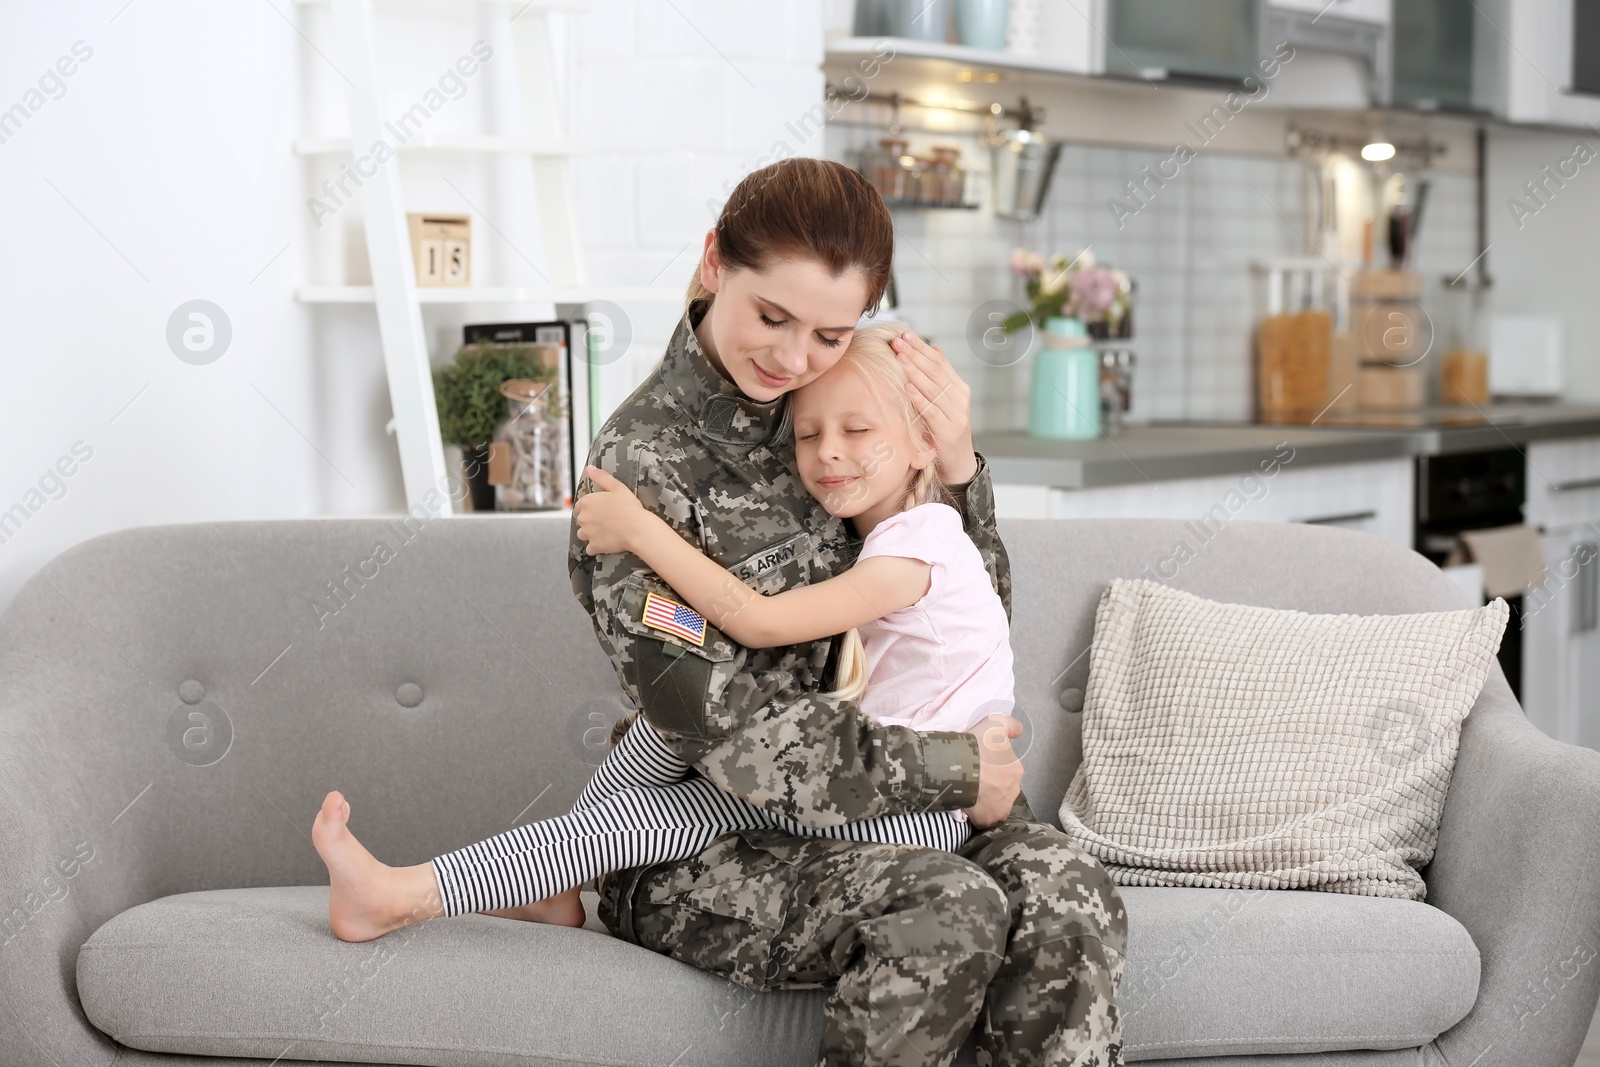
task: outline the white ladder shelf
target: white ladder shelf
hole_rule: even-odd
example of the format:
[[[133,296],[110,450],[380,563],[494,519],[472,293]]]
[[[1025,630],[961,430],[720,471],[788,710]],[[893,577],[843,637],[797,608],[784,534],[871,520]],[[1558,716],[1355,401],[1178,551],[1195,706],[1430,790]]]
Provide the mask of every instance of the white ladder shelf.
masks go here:
[[[559,315],[580,313],[583,305],[600,300],[680,300],[681,293],[652,287],[594,287],[586,285],[571,159],[577,150],[562,134],[548,15],[551,10],[582,10],[582,4],[563,0],[379,0],[378,7],[404,14],[473,17],[484,8],[505,27],[515,45],[514,81],[520,88],[525,129],[521,135],[421,135],[399,147],[400,153],[522,154],[531,160],[548,286],[417,287],[398,166],[383,166],[361,185],[364,227],[372,278],[371,286],[317,285],[300,287],[294,295],[305,304],[372,303],[376,309],[408,507],[422,503],[431,492],[443,498],[442,515],[453,511],[422,312],[423,305],[551,302]],[[385,141],[383,93],[377,58],[375,0],[296,0],[301,6],[325,2],[331,9],[340,72],[346,76],[350,137],[298,139],[294,150],[303,156],[349,152],[352,146]],[[582,354],[573,353],[573,370],[587,365],[589,396],[598,388],[596,369]]]

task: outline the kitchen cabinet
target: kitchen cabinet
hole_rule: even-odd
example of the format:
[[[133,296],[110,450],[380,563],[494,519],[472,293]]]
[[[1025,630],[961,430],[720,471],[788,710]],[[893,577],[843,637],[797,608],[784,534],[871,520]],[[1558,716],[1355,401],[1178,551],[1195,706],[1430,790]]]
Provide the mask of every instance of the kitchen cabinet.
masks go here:
[[[1261,43],[1263,8],[1261,0],[1109,0],[1109,46],[1105,58],[1107,72],[1140,77],[1185,77],[1242,82],[1263,58]]]
[[[1597,42],[1577,37],[1576,6],[1589,0],[1497,0],[1501,36],[1495,39],[1500,56],[1497,113],[1510,121],[1584,127],[1600,121],[1600,96],[1574,92],[1575,57],[1579,51],[1596,47]]]
[[[1280,464],[1272,475],[1256,469],[1237,474],[1077,489],[1000,484],[996,486],[997,513],[1002,517],[1154,517],[1190,520],[1197,540],[1207,540],[1230,520],[1306,522],[1361,530],[1411,548],[1414,465],[1409,457],[1370,462],[1295,467],[1292,457]]]
[[[1543,527],[1542,542],[1546,566],[1546,583],[1525,594],[1523,612],[1524,665],[1522,703],[1528,718],[1551,738],[1600,750],[1600,602],[1600,436],[1531,443],[1527,446],[1527,522]]]
[[[1494,46],[1496,30],[1481,7],[1463,10],[1458,0],[1394,0],[1392,23],[1393,103],[1422,110],[1491,111],[1496,103],[1494,88],[1499,80],[1499,52]]]
[[[1577,35],[1588,23],[1575,17],[1576,6],[1587,0],[1476,0],[1467,10],[1456,0],[1394,0],[1392,26],[1394,103],[1424,110],[1442,109],[1487,112],[1512,122],[1585,127],[1600,120],[1600,96],[1575,91],[1575,59],[1592,51],[1597,43]],[[1586,64],[1577,68],[1586,77]]]
[[[1384,25],[1388,25],[1391,15],[1391,0],[1270,0],[1270,7],[1315,16],[1319,20],[1325,16]]]
[[[1272,0],[1267,7],[1264,44],[1274,51],[1280,42],[1288,42],[1295,50],[1294,55],[1308,57],[1286,67],[1286,80],[1279,86],[1280,94],[1287,93],[1296,107],[1345,107],[1388,106],[1391,91],[1390,0]],[[1356,99],[1347,98],[1338,86],[1346,79],[1339,77],[1329,62],[1354,68],[1364,87]]]

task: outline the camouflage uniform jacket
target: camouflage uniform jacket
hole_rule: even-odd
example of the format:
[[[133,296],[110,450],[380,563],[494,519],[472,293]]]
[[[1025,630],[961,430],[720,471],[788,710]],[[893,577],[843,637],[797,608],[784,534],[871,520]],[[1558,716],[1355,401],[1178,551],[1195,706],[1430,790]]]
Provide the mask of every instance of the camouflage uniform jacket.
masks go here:
[[[677,638],[641,620],[647,591],[683,601],[635,556],[626,553],[587,555],[574,527],[568,555],[573,591],[587,612],[629,698],[681,759],[722,789],[808,826],[827,827],[881,815],[971,807],[978,798],[979,749],[972,734],[878,725],[854,703],[827,697],[839,637],[772,649],[746,649],[723,634],[708,617],[702,646]],[[686,312],[660,363],[605,423],[591,447],[590,462],[618,478],[691,544],[765,594],[818,582],[850,568],[862,544],[850,524],[829,514],[804,488],[794,461],[787,395],[763,404],[747,398],[709,363]],[[979,548],[1009,616],[1010,565],[995,527],[992,488],[986,463],[980,455],[978,472],[958,496],[967,531]]]

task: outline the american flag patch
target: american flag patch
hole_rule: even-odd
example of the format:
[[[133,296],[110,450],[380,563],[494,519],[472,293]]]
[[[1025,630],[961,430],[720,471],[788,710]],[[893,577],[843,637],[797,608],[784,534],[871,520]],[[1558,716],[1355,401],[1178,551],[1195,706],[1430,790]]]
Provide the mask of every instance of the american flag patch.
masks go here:
[[[652,593],[648,593],[643,612],[643,621],[646,625],[660,629],[689,641],[698,646],[704,645],[706,619],[688,607]]]

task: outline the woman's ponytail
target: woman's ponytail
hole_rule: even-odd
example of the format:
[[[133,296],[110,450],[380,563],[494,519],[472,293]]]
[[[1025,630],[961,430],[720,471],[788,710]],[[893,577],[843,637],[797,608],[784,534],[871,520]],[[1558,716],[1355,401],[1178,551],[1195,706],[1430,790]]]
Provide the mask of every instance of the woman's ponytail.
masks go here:
[[[707,289],[703,283],[698,263],[692,275],[686,292],[685,305],[686,309],[692,307],[698,303],[710,301],[714,295]]]

